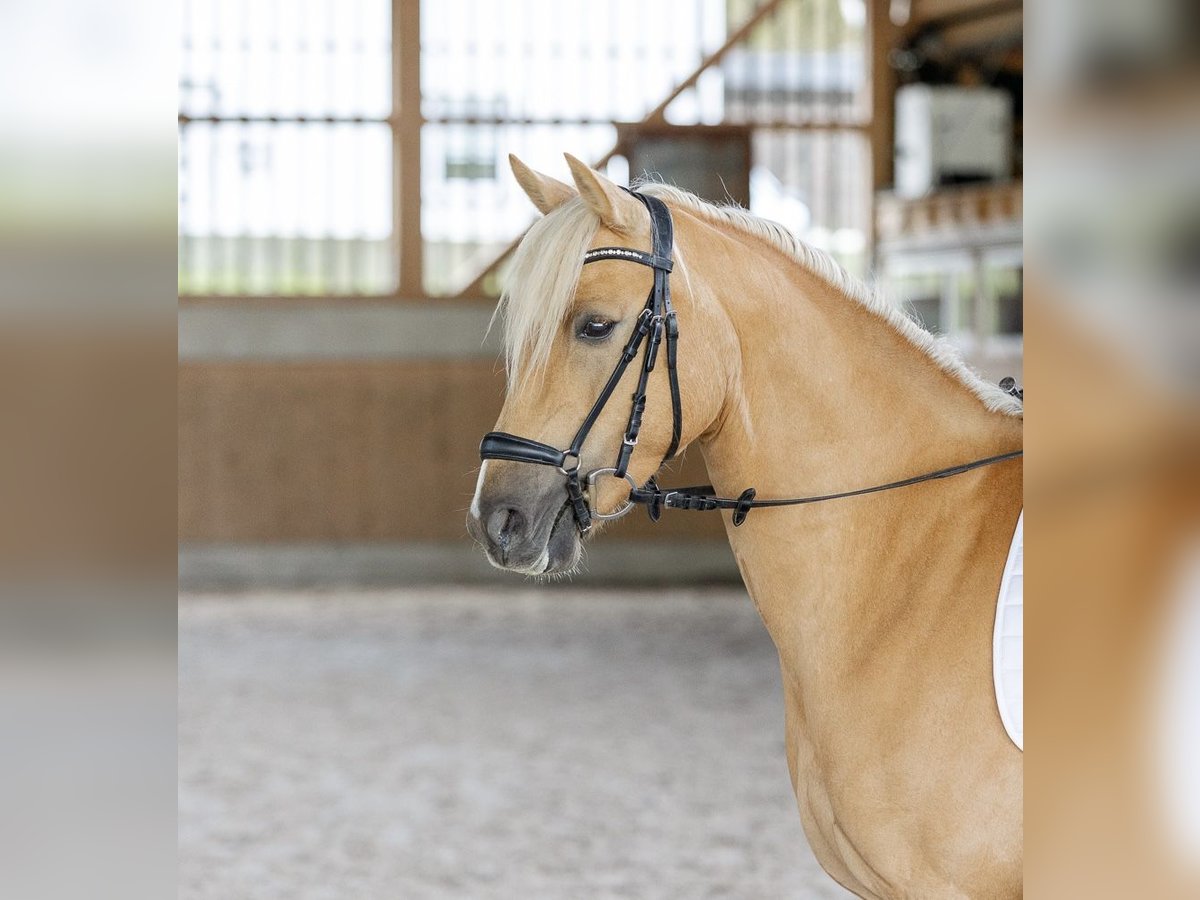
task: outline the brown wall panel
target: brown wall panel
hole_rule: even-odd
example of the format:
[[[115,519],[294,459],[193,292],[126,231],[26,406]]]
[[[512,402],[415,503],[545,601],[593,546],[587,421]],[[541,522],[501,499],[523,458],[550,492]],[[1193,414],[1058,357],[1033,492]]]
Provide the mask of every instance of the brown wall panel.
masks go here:
[[[503,399],[503,376],[492,361],[442,360],[435,361],[253,362],[198,362],[181,365],[179,379],[179,529],[181,542],[241,542],[467,540],[463,520],[473,492],[479,437],[492,427]],[[656,528],[637,510],[610,531],[625,537],[682,538],[690,536],[718,537],[724,534],[718,517],[669,513]],[[695,483],[707,480],[699,454],[694,452],[671,482]]]

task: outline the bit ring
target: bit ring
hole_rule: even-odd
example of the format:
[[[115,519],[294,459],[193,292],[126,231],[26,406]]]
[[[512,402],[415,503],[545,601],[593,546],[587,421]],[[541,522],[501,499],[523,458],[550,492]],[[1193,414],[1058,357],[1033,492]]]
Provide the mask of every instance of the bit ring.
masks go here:
[[[629,483],[631,490],[636,490],[638,486],[634,480],[627,472],[619,475],[617,468],[607,467],[591,471],[586,477],[589,495],[593,490],[598,476],[607,474],[616,477],[622,477]],[[610,520],[620,518],[629,512],[635,505],[631,500],[627,500],[624,505],[613,512],[605,514],[597,511],[594,504],[589,496],[589,505],[593,517],[600,520]]]

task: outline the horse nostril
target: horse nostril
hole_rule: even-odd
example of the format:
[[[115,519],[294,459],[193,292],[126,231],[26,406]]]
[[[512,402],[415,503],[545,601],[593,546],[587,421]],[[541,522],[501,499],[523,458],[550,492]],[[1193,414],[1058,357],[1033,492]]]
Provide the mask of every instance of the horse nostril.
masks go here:
[[[486,528],[489,537],[497,547],[505,549],[514,538],[519,538],[525,527],[525,517],[521,512],[513,508],[503,506],[496,509],[488,516]]]

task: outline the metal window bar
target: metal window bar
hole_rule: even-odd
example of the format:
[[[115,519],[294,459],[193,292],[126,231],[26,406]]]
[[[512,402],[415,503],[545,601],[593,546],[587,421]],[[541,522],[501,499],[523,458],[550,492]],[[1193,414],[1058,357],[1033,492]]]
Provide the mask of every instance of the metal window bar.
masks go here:
[[[389,179],[390,135],[396,115],[392,102],[390,7],[388,0],[186,0],[183,10],[179,124],[180,146],[180,294],[394,294],[396,278]]]
[[[192,294],[266,294],[479,295],[495,289],[496,260],[533,217],[506,170],[507,151],[562,177],[561,149],[606,165],[617,153],[616,124],[647,120],[678,124],[730,122],[753,126],[755,170],[752,210],[808,210],[784,223],[861,269],[866,257],[844,236],[856,232],[869,245],[870,81],[867,1],[857,22],[850,20],[855,0],[614,0],[603,14],[582,0],[425,0],[185,0],[180,114],[180,290]],[[629,32],[618,23],[637,20],[645,26]]]

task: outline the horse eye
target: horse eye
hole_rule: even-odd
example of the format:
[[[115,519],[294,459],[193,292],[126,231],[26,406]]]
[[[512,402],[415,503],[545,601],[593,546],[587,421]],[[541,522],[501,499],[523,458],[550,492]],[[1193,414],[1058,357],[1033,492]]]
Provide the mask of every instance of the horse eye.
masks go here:
[[[579,337],[590,340],[600,340],[609,336],[614,328],[615,322],[597,318],[593,318],[586,321],[580,329]]]

